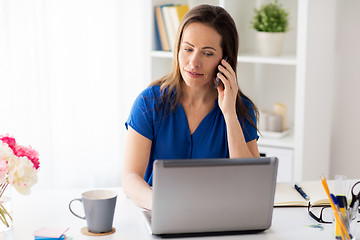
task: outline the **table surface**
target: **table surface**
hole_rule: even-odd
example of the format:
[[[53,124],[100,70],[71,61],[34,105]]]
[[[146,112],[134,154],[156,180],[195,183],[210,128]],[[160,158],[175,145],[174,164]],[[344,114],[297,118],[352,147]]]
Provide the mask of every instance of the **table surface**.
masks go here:
[[[14,223],[12,229],[4,233],[0,233],[0,240],[21,240],[34,239],[33,232],[42,227],[70,227],[65,235],[71,239],[95,239],[102,240],[129,239],[133,240],[140,239],[158,239],[159,237],[151,235],[148,230],[140,209],[136,206],[125,196],[120,188],[110,188],[118,194],[116,209],[113,226],[117,229],[114,234],[106,236],[86,236],[81,233],[80,229],[86,226],[85,220],[80,219],[71,214],[68,208],[68,204],[72,199],[81,197],[81,193],[90,189],[68,189],[46,190],[37,190],[26,196],[21,195],[13,190],[12,197],[13,215]],[[261,233],[213,237],[203,237],[185,238],[186,240],[197,239],[205,240],[210,239],[262,239],[266,240],[274,239],[278,240],[317,239],[332,239],[333,233],[333,229],[332,225],[324,225],[324,229],[314,228],[310,225],[318,224],[308,216],[307,208],[302,207],[288,208],[274,208],[272,225],[271,228]],[[74,207],[81,216],[83,212],[80,201]]]

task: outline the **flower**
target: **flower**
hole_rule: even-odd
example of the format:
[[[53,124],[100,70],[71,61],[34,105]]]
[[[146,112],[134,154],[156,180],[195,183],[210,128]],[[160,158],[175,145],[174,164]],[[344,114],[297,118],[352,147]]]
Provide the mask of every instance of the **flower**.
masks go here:
[[[1,158],[0,159],[0,179],[4,179],[6,177],[6,173],[8,170],[8,166],[7,161]]]
[[[2,184],[5,180],[21,193],[26,194],[30,194],[30,189],[37,181],[37,171],[40,165],[39,160],[39,156],[38,152],[30,147],[20,146],[22,145],[17,144],[15,138],[8,136],[0,136],[0,180]],[[2,194],[0,189],[0,198]]]
[[[16,142],[14,138],[7,136],[2,137],[0,138],[3,143],[7,143],[8,147],[9,146],[13,151],[16,145]]]
[[[17,157],[17,156],[14,158],[9,162],[8,181],[11,184],[17,189],[17,191],[23,194],[28,194],[30,193],[30,189],[36,182],[37,184],[37,179],[36,170],[32,162],[26,157]]]
[[[0,159],[2,159],[6,161],[7,162],[9,161],[11,157],[13,157],[14,154],[12,150],[7,143],[0,141]]]
[[[39,160],[39,156],[38,152],[30,147],[22,146],[16,143],[15,138],[8,136],[0,136],[0,198],[6,189],[9,183],[19,192],[23,194],[29,194],[32,186],[37,183],[37,172],[40,165]],[[5,227],[10,227],[9,221],[13,221],[12,220],[11,216],[1,203],[0,200],[0,220],[7,226]]]
[[[15,155],[19,157],[26,157],[31,161],[34,166],[35,169],[38,169],[39,167],[39,160],[38,156],[39,156],[38,152],[33,149],[29,146],[30,147],[21,146],[17,145],[14,150]]]

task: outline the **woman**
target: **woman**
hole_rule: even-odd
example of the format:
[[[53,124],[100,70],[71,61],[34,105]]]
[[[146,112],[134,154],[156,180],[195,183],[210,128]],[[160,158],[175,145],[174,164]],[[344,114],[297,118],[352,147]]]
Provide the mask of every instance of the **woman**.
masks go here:
[[[154,82],[139,95],[134,104],[126,125],[128,132],[122,182],[124,192],[129,197],[139,206],[151,210],[152,202],[152,173],[153,161],[157,159],[226,158],[244,158],[259,157],[257,142],[258,137],[256,123],[258,112],[253,102],[241,92],[237,84],[236,72],[238,45],[238,36],[235,24],[230,15],[221,7],[206,5],[201,5],[192,9],[183,17],[178,30],[172,69],[169,74]],[[214,89],[216,75],[221,81]]]

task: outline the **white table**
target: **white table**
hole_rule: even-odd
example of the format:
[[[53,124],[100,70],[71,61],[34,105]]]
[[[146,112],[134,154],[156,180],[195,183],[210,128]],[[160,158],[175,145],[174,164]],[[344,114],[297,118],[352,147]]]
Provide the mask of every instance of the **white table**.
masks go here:
[[[80,229],[86,225],[86,222],[72,215],[68,208],[69,201],[75,198],[80,198],[82,192],[90,189],[74,189],[40,190],[34,191],[28,196],[23,196],[13,191],[13,214],[14,222],[13,229],[5,233],[0,233],[0,239],[9,240],[23,240],[34,239],[33,232],[38,229],[44,226],[54,227],[61,226],[66,226],[70,227],[66,234],[74,240],[81,239],[113,240],[118,239],[126,240],[147,239],[158,239],[158,237],[149,234],[142,216],[141,209],[134,205],[130,200],[125,197],[120,188],[113,188],[118,194],[115,217],[113,226],[117,229],[113,235],[92,237],[81,234]],[[333,229],[332,225],[324,225],[325,229],[323,230],[306,226],[316,224],[308,215],[307,208],[274,208],[273,220],[271,228],[261,233],[256,234],[236,235],[215,237],[187,238],[182,238],[186,240],[197,239],[203,240],[212,239],[245,239],[249,240],[254,239],[294,240],[313,239],[332,239]],[[80,203],[78,204],[79,214],[83,214]]]

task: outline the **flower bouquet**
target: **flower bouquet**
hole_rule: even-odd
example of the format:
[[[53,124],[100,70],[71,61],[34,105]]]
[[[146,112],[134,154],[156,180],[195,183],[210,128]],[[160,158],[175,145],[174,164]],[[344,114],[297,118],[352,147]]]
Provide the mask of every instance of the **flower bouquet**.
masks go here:
[[[2,196],[6,189],[9,184],[13,186],[17,191],[23,194],[30,194],[30,189],[37,181],[37,174],[39,167],[39,156],[38,152],[33,149],[29,146],[29,147],[18,145],[13,137],[0,135],[0,220],[7,228],[11,227],[12,219],[10,214],[3,205]]]

